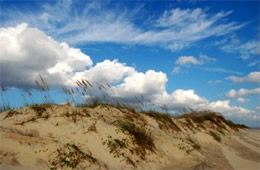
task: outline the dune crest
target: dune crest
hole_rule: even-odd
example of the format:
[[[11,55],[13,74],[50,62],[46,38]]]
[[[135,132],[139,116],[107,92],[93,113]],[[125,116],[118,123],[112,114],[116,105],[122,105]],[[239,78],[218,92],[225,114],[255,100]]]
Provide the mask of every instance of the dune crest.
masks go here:
[[[1,123],[0,127],[1,131],[0,164],[0,169],[146,169],[150,168],[155,169],[239,169],[239,162],[244,161],[246,167],[253,169],[260,169],[260,155],[258,142],[260,141],[259,131],[250,130],[241,125],[237,125],[231,122],[226,120],[221,116],[208,111],[186,114],[179,117],[173,117],[169,115],[152,112],[135,112],[126,108],[119,108],[107,105],[100,105],[94,108],[86,107],[76,107],[68,105],[54,105],[46,104],[44,105],[35,105],[16,110],[10,110],[0,114]]]

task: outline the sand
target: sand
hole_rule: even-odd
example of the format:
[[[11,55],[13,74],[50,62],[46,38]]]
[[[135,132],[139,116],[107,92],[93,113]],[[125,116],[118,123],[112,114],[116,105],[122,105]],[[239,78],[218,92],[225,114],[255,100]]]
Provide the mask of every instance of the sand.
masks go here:
[[[238,131],[234,130],[223,122],[218,126],[208,120],[200,124],[183,119],[172,119],[171,123],[159,120],[146,114],[134,113],[126,109],[121,109],[108,106],[99,106],[95,108],[76,108],[72,106],[65,106],[51,105],[49,106],[40,106],[35,108],[29,107],[21,109],[11,113],[8,111],[0,114],[0,169],[49,169],[53,168],[64,169],[239,169],[260,169],[260,153],[259,149],[260,135],[260,131],[242,129]],[[119,122],[129,122],[135,125],[141,129],[145,129],[146,133],[151,135],[154,145],[150,147],[139,145],[131,134],[122,130],[119,126]],[[221,140],[216,140],[211,134],[211,132],[219,136]]]

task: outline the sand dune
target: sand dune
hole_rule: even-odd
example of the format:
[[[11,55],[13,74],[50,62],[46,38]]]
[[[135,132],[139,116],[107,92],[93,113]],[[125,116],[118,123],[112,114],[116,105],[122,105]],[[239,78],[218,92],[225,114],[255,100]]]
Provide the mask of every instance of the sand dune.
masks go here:
[[[259,148],[260,132],[255,130],[243,129],[230,123],[218,116],[208,117],[204,115],[198,119],[197,117],[189,117],[173,118],[166,115],[159,115],[156,113],[136,113],[124,108],[119,108],[103,105],[94,108],[52,105],[36,105],[13,111],[7,111],[0,114],[1,125],[0,126],[0,134],[1,140],[0,155],[1,169],[240,169],[260,169],[260,155]]]

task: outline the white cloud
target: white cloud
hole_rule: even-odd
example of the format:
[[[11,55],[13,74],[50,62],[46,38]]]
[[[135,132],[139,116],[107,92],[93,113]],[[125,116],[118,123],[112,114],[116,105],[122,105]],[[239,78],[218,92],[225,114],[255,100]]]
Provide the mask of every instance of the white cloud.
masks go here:
[[[162,72],[156,72],[152,70],[148,70],[148,71],[144,73],[140,72],[136,72],[133,74],[125,78],[122,83],[117,86],[114,87],[117,96],[122,96],[127,97],[144,95],[142,96],[151,96],[155,94],[159,94],[166,90],[165,87],[166,83],[168,80],[166,74]]]
[[[40,31],[36,28],[29,28],[26,24],[22,24],[15,27],[0,28],[1,50],[0,55],[5,57],[0,57],[1,78],[1,82],[5,83],[8,87],[19,87],[24,88],[29,87],[33,87],[34,81],[40,74],[45,75],[48,81],[50,86],[59,85],[73,85],[76,80],[81,79],[87,79],[94,83],[110,83],[114,92],[115,97],[119,97],[144,96],[158,106],[165,104],[173,111],[177,108],[188,108],[200,110],[209,109],[216,111],[220,111],[226,114],[230,114],[237,115],[234,113],[249,115],[254,112],[247,109],[229,105],[229,101],[223,101],[209,102],[207,99],[196,94],[194,90],[177,89],[171,93],[166,92],[166,84],[168,80],[166,74],[162,72],[157,72],[153,70],[149,70],[145,72],[140,72],[129,66],[116,60],[112,61],[106,60],[93,66],[90,57],[84,54],[78,49],[70,47],[65,43],[61,43],[57,42]],[[233,96],[237,97],[241,97],[248,94],[260,93],[260,88],[243,92],[243,90],[232,92]]]
[[[69,79],[67,80],[65,84],[73,86],[77,80],[86,79],[91,82],[93,83],[97,83],[97,82],[102,84],[111,83],[116,83],[120,81],[124,78],[132,75],[136,73],[135,69],[126,65],[126,64],[118,62],[118,60],[112,60],[114,61],[106,60],[102,61],[104,62],[100,62],[98,63],[94,66],[86,70],[79,72],[75,73],[75,75]]]
[[[207,99],[203,98],[196,94],[194,90],[188,90],[176,89],[171,95],[173,101],[177,104],[182,104],[184,107],[185,105],[192,108],[201,109],[205,108],[208,103]]]
[[[241,103],[245,103],[249,102],[249,99],[244,98],[242,97],[238,97],[237,100],[237,102]]]
[[[236,53],[240,54],[241,58],[243,59],[247,59],[253,56],[259,56],[260,54],[260,50],[259,46],[260,42],[259,40],[252,40],[245,42],[241,42],[235,37],[230,37],[232,38],[228,40],[228,39],[222,44],[221,45],[221,49],[226,52],[231,53]]]
[[[225,100],[223,101],[218,101],[212,102],[210,103],[210,107],[211,109],[224,114],[225,115],[230,116],[234,116],[236,117],[245,115],[246,116],[251,116],[248,114],[253,114],[254,112],[254,111],[243,108],[242,107],[230,106],[230,102],[229,100]]]
[[[260,82],[260,72],[251,72],[245,77],[241,77],[233,76],[227,77],[227,79],[233,81],[235,83],[255,83],[259,84]]]
[[[134,17],[139,16],[139,12],[142,9],[130,11],[129,9],[120,9],[114,8],[110,10],[106,7],[107,3],[97,2],[88,3],[79,10],[74,7],[73,1],[67,1],[59,1],[55,4],[47,5],[49,4],[43,6],[43,10],[33,14],[11,9],[3,9],[2,15],[5,20],[5,25],[16,24],[22,22],[26,22],[43,30],[57,39],[71,43],[107,42],[131,44],[152,45],[158,45],[162,47],[167,48],[173,51],[180,50],[190,46],[196,42],[211,37],[219,37],[234,32],[245,25],[230,21],[229,23],[226,18],[233,12],[227,11],[223,11],[216,13],[210,13],[210,11],[199,8],[193,9],[182,9],[178,8],[166,11],[160,16],[151,20],[147,19],[148,20],[143,22],[150,25],[149,29],[142,28],[142,25],[136,25],[135,22]]]
[[[258,60],[256,60],[248,64],[249,67],[258,66],[259,69],[260,62],[259,58]]]
[[[208,81],[208,84],[214,85],[222,83],[222,80],[212,80]]]
[[[203,64],[212,62],[216,62],[216,58],[213,58],[201,53],[200,56],[200,63]]]
[[[172,71],[172,74],[178,74],[181,70],[181,68],[179,67],[174,67]]]
[[[211,62],[215,62],[216,60],[215,58],[209,57],[206,55],[201,53],[199,59],[197,59],[193,56],[181,56],[176,60],[175,65],[179,65],[173,69],[172,74],[176,74],[180,73],[181,69],[182,66],[186,66],[190,67],[192,65],[202,65],[207,64]]]
[[[210,72],[225,73],[230,73],[239,75],[243,75],[243,73],[236,71],[226,69],[222,68],[214,68],[204,67],[200,69],[202,69],[202,70]]]
[[[180,57],[179,57],[177,61],[176,60],[175,64],[180,65],[184,65],[193,64],[197,65],[201,63],[194,57],[192,56],[182,56]]]
[[[50,81],[54,85],[59,85],[69,77],[73,76],[74,72],[79,71],[84,71],[86,66],[92,66],[92,61],[89,56],[88,56],[83,53],[78,49],[70,47],[65,43],[60,43],[54,40],[36,28],[32,28],[25,24],[21,24],[14,27],[0,28],[0,44],[1,48],[0,53],[0,57],[1,81],[5,83],[5,85],[10,86],[33,86],[34,82],[37,78],[39,74],[45,75],[49,77]]]
[[[201,53],[199,59],[197,59],[193,56],[181,56],[176,60],[175,64],[178,65],[182,65],[180,66],[187,65],[192,65],[190,64],[198,65],[202,65],[210,62],[214,62],[217,60],[214,58],[208,57],[208,56]]]
[[[232,98],[237,97],[241,97],[249,95],[255,95],[260,94],[260,88],[250,89],[246,89],[242,88],[237,91],[233,89],[229,91],[226,95],[227,97]]]

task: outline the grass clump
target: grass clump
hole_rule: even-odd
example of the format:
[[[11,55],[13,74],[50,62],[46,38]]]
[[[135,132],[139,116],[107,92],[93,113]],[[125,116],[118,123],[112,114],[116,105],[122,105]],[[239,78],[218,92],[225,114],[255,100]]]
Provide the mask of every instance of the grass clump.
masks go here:
[[[51,106],[50,104],[34,104],[36,105],[31,105],[30,108],[32,108],[37,114],[37,115],[41,117],[43,113],[47,110],[47,108]]]
[[[155,112],[157,111],[150,111],[152,110],[143,112],[144,114],[149,116],[155,119],[159,124],[159,126],[161,129],[165,127],[166,128],[170,128],[177,131],[181,131],[179,127],[173,122],[172,117],[171,115],[163,113]]]
[[[77,168],[77,166],[81,163],[85,161],[87,161],[91,164],[99,164],[97,160],[89,154],[85,153],[79,149],[79,147],[74,144],[67,144],[63,147],[65,148],[61,148],[57,149],[55,159],[51,162],[52,168],[50,169],[63,168]]]
[[[21,114],[21,113],[15,110],[10,110],[6,113],[8,114],[3,118],[5,119],[9,117],[11,117],[15,115]]]
[[[210,134],[216,141],[221,142],[221,137],[216,133],[212,131],[210,131]]]
[[[133,137],[135,143],[142,148],[145,149],[152,151],[153,151],[155,147],[154,142],[152,138],[151,133],[148,133],[146,130],[139,127],[134,124],[127,121],[120,121],[119,120],[118,125],[123,132],[126,132]]]
[[[206,121],[208,121],[213,124],[218,128],[226,129],[225,124],[232,129],[238,132],[239,128],[247,128],[247,126],[233,123],[232,121],[228,120],[227,120],[221,115],[215,112],[211,111],[201,111],[197,112],[193,111],[194,112],[187,113],[182,115],[176,118],[179,118],[177,119],[183,118],[192,120],[193,122],[198,124],[201,127],[203,127],[203,123]]]
[[[198,112],[192,111],[194,112],[187,113],[180,116],[177,118],[188,118],[192,120],[193,122],[198,123],[203,123],[204,121],[208,121],[216,123],[216,120],[222,119],[223,120],[224,118],[216,113],[211,111],[202,111]]]
[[[201,150],[201,147],[196,139],[195,141],[195,138],[193,138],[189,136],[188,135],[187,140],[195,150]]]

